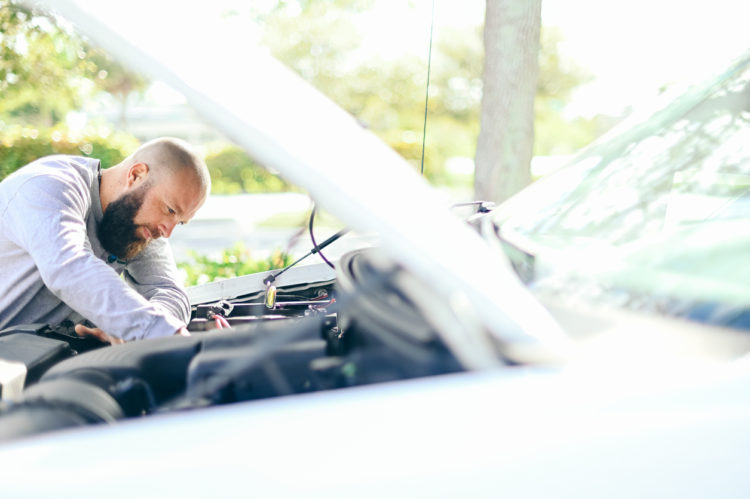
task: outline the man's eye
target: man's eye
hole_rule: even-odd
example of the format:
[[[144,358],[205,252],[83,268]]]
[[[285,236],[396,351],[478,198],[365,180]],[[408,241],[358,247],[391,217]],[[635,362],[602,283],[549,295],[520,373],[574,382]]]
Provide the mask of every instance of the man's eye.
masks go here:
[[[173,208],[168,208],[169,214],[173,215],[176,214],[175,210],[171,209]]]

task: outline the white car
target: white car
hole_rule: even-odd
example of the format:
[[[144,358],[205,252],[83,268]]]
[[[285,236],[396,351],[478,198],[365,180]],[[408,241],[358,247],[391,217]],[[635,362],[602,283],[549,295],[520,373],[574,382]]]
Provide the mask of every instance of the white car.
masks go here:
[[[0,340],[54,351],[55,359],[38,359],[21,393],[0,407],[2,494],[8,497],[256,496],[267,497],[747,497],[750,492],[750,335],[750,268],[744,261],[749,247],[750,137],[750,56],[638,124],[597,143],[567,166],[491,212],[460,221],[437,194],[396,155],[352,119],[267,56],[254,52],[243,65],[223,49],[239,39],[203,40],[177,25],[167,39],[153,35],[165,20],[145,15],[135,37],[128,22],[99,11],[96,3],[52,2],[70,21],[125,62],[173,85],[208,119],[265,164],[280,171],[353,229],[379,234],[380,245],[342,256],[333,269],[323,264],[243,277],[191,288],[193,335],[92,349],[42,325],[0,333]]]

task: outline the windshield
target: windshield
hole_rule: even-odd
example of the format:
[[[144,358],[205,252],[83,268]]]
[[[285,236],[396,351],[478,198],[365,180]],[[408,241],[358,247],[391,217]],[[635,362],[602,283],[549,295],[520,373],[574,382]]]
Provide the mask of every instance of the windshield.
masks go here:
[[[692,90],[644,122],[585,151],[574,163],[545,179],[510,202],[503,212],[502,235],[536,256],[538,286],[554,281],[560,289],[579,285],[583,278],[596,283],[594,299],[616,299],[620,303],[732,326],[749,327],[746,310],[750,308],[750,266],[746,262],[750,249],[750,58],[745,58],[712,82]]]

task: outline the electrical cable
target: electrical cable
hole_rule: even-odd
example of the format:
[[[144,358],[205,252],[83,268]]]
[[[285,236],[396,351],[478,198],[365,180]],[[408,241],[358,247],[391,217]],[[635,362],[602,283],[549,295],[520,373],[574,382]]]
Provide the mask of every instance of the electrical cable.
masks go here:
[[[313,231],[313,225],[315,214],[318,207],[314,204],[310,215],[309,222],[309,234],[314,248],[317,248],[318,246],[315,239]],[[325,263],[333,269],[335,269],[334,264],[330,262],[319,249],[318,253]]]
[[[263,282],[268,286],[276,280],[276,278],[306,258],[313,254],[318,253],[323,249],[334,242],[347,233],[350,230],[345,228],[341,230],[321,243],[317,245],[313,239],[314,247],[307,253],[292,263],[275,274],[272,274],[265,278]],[[324,258],[325,261],[334,269],[333,265]],[[315,209],[314,207],[311,213],[311,221]]]
[[[427,118],[428,108],[429,88],[431,64],[431,56],[433,41],[434,15],[435,9],[435,0],[432,1],[432,9],[430,30],[430,34],[428,54],[427,81],[426,85],[425,106],[424,117],[423,134],[421,158],[421,175],[424,176],[424,166],[425,148],[426,136]]]

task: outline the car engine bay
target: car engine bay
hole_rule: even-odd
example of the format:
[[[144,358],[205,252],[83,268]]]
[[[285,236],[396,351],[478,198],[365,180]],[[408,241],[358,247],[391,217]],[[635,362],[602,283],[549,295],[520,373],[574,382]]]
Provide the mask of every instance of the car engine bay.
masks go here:
[[[275,287],[268,282],[265,290],[213,302],[194,302],[188,337],[159,338],[110,346],[93,339],[75,336],[72,323],[55,327],[39,324],[16,326],[0,331],[0,385],[0,440],[15,439],[48,431],[218,405],[456,372],[467,369],[465,364],[425,317],[425,292],[415,301],[415,279],[395,263],[386,265],[370,250],[359,250],[341,257],[334,280]],[[439,301],[427,306],[443,307]]]

